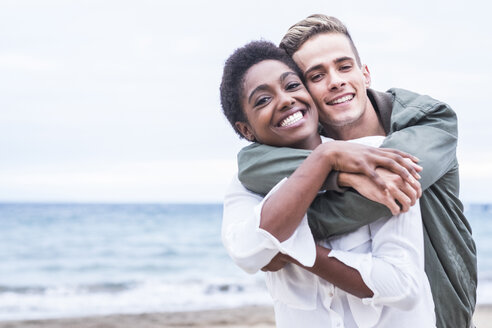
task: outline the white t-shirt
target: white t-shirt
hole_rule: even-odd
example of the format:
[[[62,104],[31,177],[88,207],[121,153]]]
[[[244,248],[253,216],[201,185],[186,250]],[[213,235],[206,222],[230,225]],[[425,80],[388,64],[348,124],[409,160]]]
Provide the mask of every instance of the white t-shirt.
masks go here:
[[[323,241],[321,245],[332,249],[329,255],[358,270],[364,282],[374,293],[374,297],[361,299],[345,292],[326,281],[294,264],[289,264],[279,271],[265,273],[266,283],[273,300],[277,327],[282,328],[310,327],[314,328],[347,327],[435,327],[434,306],[428,280],[424,270],[424,253],[422,223],[418,203],[407,212],[390,218],[382,218],[353,232]],[[235,175],[225,196],[222,230],[222,241],[227,251],[236,264],[249,273],[256,272],[269,263],[274,256],[279,252],[289,255],[305,266],[313,266],[316,255],[315,242],[310,230],[305,215],[296,231],[286,241],[280,242],[272,235],[259,227],[261,209],[264,202],[286,179],[282,181],[264,198],[245,189]],[[383,137],[367,137],[355,141],[377,147],[382,141]]]

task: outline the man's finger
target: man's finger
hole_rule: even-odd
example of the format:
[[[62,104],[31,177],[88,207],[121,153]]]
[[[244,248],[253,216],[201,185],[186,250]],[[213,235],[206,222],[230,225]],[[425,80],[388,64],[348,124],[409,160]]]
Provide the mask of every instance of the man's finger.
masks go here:
[[[389,192],[387,189],[386,194],[386,196],[383,201],[383,203],[391,212],[393,216],[399,214],[401,210],[399,205],[395,202],[395,200]]]
[[[399,189],[395,189],[392,193],[393,198],[394,196],[395,201],[397,201],[401,207],[401,212],[407,212],[409,209],[411,205],[411,199],[403,192]]]
[[[387,148],[378,148],[381,150],[393,153],[399,155],[399,156],[411,159],[413,162],[417,163],[419,162],[419,158],[403,151],[397,149]]]

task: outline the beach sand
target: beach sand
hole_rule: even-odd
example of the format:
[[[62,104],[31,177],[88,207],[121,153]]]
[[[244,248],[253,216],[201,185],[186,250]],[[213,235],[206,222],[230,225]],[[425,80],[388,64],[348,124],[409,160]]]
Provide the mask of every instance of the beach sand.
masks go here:
[[[189,312],[161,313],[156,313],[132,315],[115,315],[81,318],[42,320],[0,322],[0,328],[83,328],[160,328],[164,327],[168,328],[189,327],[216,328],[228,327],[233,328],[245,328],[249,327],[260,328],[271,328],[275,327],[273,309],[270,307],[251,306],[231,309]],[[474,317],[475,323],[477,328],[492,328],[492,306],[479,306]]]

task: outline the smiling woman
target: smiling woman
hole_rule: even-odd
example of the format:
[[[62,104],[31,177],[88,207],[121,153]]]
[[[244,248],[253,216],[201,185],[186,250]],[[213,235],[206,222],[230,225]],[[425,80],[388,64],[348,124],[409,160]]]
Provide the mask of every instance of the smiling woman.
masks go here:
[[[252,66],[247,72],[244,78],[244,87],[242,104],[247,121],[234,123],[246,139],[272,145],[283,146],[305,149],[313,149],[321,143],[320,135],[316,133],[318,124],[318,114],[312,98],[302,83],[300,77],[285,64],[276,60],[265,60]]]

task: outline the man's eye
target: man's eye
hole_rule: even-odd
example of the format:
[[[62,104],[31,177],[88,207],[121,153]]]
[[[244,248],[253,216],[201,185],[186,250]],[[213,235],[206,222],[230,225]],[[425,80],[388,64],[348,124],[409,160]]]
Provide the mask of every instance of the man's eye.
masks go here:
[[[344,65],[339,68],[343,71],[346,71],[351,69],[353,67],[350,65]]]
[[[269,101],[270,97],[260,97],[255,103],[254,105],[255,107],[260,106],[265,104]]]
[[[310,80],[313,82],[317,82],[321,80],[323,78],[323,74],[319,73],[320,74],[316,74],[312,76],[311,76]]]

